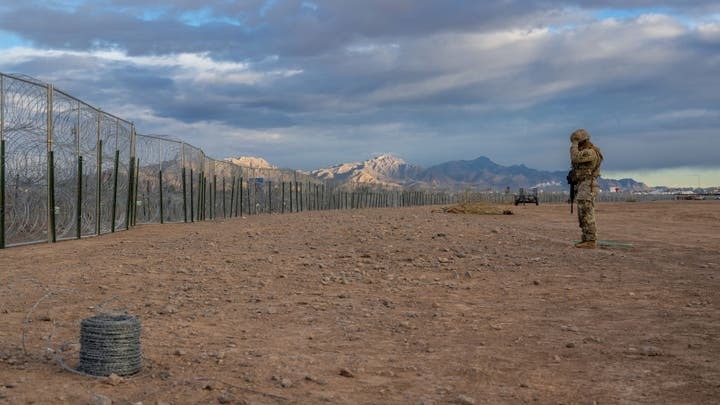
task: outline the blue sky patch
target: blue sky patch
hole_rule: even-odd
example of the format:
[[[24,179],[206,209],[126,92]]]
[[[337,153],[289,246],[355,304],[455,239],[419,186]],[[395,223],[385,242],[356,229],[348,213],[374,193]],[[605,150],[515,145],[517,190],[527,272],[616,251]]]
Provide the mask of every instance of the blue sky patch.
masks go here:
[[[628,9],[608,8],[596,10],[594,14],[598,19],[629,19],[648,14],[653,14],[674,15],[668,8],[648,8]]]
[[[10,32],[0,30],[0,49],[6,49],[21,46],[29,46],[31,45],[29,41],[23,39],[19,36],[13,33],[8,33]]]
[[[165,15],[166,15],[167,11],[165,8],[155,7],[146,7],[148,8],[143,8],[140,14],[140,18],[144,21],[154,21],[158,20]]]
[[[201,9],[183,12],[180,17],[180,21],[189,26],[198,27],[213,23],[218,23],[238,26],[242,26],[242,21],[226,16],[217,16],[212,8],[207,7]]]
[[[302,7],[305,8],[315,11],[319,10],[318,9],[318,4],[308,1],[303,1],[301,4]]]
[[[277,0],[266,0],[266,1],[260,9],[259,13],[263,18],[267,13],[267,12],[271,10],[277,2]]]

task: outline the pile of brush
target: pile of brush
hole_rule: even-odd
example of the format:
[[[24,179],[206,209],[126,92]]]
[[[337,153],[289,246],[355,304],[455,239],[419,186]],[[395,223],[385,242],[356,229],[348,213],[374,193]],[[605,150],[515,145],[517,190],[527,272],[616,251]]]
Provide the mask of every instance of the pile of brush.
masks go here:
[[[454,214],[486,215],[514,215],[511,210],[504,207],[484,202],[477,202],[473,203],[464,203],[442,208],[442,212]]]

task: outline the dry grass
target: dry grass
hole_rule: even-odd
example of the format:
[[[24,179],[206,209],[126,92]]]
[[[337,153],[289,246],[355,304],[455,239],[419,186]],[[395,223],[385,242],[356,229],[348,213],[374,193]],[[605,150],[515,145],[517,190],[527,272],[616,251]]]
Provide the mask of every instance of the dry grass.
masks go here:
[[[443,207],[442,211],[447,213],[456,214],[483,215],[513,215],[512,211],[502,206],[483,202],[476,202],[472,203],[463,203],[447,207]]]

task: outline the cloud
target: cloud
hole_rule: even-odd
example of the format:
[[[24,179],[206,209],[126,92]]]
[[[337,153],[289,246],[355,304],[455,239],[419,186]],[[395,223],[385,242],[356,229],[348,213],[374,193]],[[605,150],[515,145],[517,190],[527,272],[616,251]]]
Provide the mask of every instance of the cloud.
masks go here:
[[[97,49],[89,51],[43,50],[31,48],[19,47],[4,50],[4,63],[8,65],[14,65],[24,64],[37,59],[56,60],[73,59],[78,61],[83,60],[89,61],[93,68],[106,68],[112,65],[116,66],[121,65],[142,69],[153,70],[163,70],[169,78],[176,81],[191,82],[202,84],[247,84],[252,85],[264,83],[277,77],[289,77],[303,72],[298,70],[253,71],[248,63],[240,62],[216,61],[206,53],[187,53],[144,56],[132,56],[123,51],[116,49]]]
[[[663,122],[670,122],[690,120],[716,119],[720,118],[720,111],[716,110],[700,109],[684,109],[680,110],[676,110],[665,112],[658,114],[654,117],[655,120]]]

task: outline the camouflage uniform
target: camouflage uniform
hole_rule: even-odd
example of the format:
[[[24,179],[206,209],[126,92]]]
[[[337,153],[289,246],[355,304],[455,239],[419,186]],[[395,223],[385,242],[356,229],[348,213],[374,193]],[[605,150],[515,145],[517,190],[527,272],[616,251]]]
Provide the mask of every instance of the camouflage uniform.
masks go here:
[[[597,179],[600,175],[600,166],[602,162],[602,155],[596,147],[590,147],[580,150],[578,142],[573,142],[570,151],[570,155],[573,169],[578,182],[576,196],[578,211],[579,224],[582,231],[582,242],[595,242],[597,239],[597,231],[594,210],[595,198],[599,190]],[[584,132],[588,141],[590,136],[582,130],[578,130]]]

